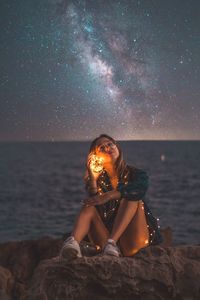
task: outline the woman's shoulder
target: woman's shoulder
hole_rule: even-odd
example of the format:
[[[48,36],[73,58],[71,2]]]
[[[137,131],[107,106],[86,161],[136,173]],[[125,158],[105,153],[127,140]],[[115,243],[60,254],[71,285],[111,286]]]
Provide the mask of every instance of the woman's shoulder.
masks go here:
[[[135,174],[147,174],[147,170],[143,168],[141,168],[131,165],[128,164],[127,167],[129,171]]]
[[[127,165],[128,171],[129,169],[129,174],[130,178],[134,179],[139,178],[137,179],[141,178],[146,179],[148,180],[149,176],[147,170],[143,168],[139,168],[135,166],[131,165]]]

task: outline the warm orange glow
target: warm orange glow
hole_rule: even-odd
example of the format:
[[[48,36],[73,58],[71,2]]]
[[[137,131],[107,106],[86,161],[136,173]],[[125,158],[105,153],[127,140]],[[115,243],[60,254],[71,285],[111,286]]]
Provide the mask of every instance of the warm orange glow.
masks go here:
[[[130,255],[127,256],[132,256],[138,252],[139,251],[138,247],[137,249],[135,248],[131,251]]]
[[[138,252],[141,248],[144,248],[142,247],[138,248],[133,248],[131,252],[130,250],[130,255],[127,256],[132,256]],[[149,240],[147,239],[145,239],[144,242],[145,245],[149,244]]]
[[[92,155],[91,161],[91,165],[90,165],[92,170],[97,173],[101,172],[103,169],[103,165],[104,161],[103,157],[98,156],[94,154],[95,155]]]

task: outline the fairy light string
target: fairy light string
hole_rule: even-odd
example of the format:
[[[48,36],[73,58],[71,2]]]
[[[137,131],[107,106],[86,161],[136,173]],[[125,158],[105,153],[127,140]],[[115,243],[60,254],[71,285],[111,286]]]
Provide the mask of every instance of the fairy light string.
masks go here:
[[[107,192],[113,190],[113,186],[112,185],[109,177],[106,171],[104,170],[103,170],[98,179],[97,184],[97,191],[99,195],[103,195],[102,194]],[[119,206],[119,199],[115,199],[117,200],[111,200],[108,202],[104,204],[102,204],[103,216],[105,220],[108,220]],[[147,224],[147,226],[149,232],[149,236],[150,240],[146,240],[145,243],[148,244],[152,244],[155,236],[155,229],[152,229],[150,225],[148,224]],[[147,223],[148,223],[149,223],[149,218],[147,217],[153,218],[156,222],[157,227],[160,228],[158,224],[159,218],[154,218],[150,210],[146,213],[147,219]],[[127,174],[122,177],[121,181],[126,185],[128,184],[127,175]],[[144,211],[144,201],[142,201],[142,208]],[[117,186],[119,182],[119,180],[118,179],[117,182]]]

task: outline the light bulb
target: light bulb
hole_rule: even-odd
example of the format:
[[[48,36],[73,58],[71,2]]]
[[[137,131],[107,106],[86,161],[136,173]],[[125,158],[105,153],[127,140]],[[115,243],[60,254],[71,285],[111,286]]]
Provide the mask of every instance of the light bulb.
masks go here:
[[[91,168],[95,173],[99,173],[103,170],[103,166],[104,160],[103,158],[98,156],[94,154],[91,159],[91,165],[90,163]]]

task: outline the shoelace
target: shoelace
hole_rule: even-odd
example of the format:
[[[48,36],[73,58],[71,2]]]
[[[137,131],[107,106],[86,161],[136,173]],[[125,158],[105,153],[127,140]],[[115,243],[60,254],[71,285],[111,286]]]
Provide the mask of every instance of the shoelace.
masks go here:
[[[121,251],[118,246],[116,242],[110,241],[107,242],[107,243],[112,245],[116,250],[119,254],[121,257]]]
[[[107,241],[107,243],[104,248],[104,250],[107,244],[111,244],[117,251],[118,252],[120,253],[119,249],[116,243],[111,241]]]
[[[74,238],[70,237],[68,237],[64,242],[63,244],[65,245],[66,244],[69,242],[75,241]]]

